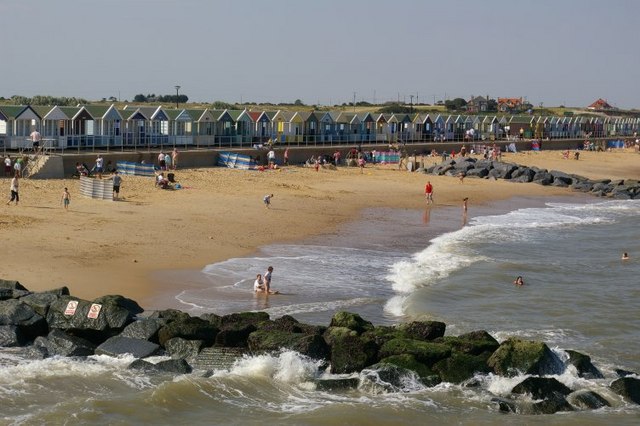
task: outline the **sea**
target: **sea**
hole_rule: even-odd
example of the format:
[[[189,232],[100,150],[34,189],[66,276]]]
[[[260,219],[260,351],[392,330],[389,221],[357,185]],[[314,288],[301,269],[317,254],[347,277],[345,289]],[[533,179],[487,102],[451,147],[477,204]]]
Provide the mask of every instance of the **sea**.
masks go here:
[[[487,374],[476,375],[473,386],[444,383],[428,388],[409,375],[401,386],[386,384],[373,369],[349,376],[359,378],[358,388],[339,391],[318,390],[314,383],[317,378],[334,378],[322,363],[291,351],[245,357],[207,377],[199,372],[177,377],[151,374],[127,369],[132,357],[108,357],[28,359],[21,348],[5,348],[0,351],[0,424],[20,425],[61,424],[127,425],[132,424],[248,425],[255,424],[302,425],[547,424],[569,425],[640,424],[640,406],[623,400],[608,389],[617,368],[640,373],[640,200],[611,200],[578,195],[552,198],[517,198],[476,206],[471,198],[465,215],[461,205],[414,210],[379,208],[366,210],[358,220],[299,243],[268,245],[250,256],[213,263],[197,271],[161,271],[155,278],[164,291],[142,304],[148,309],[178,308],[194,315],[211,312],[221,315],[241,311],[266,311],[273,319],[288,314],[302,322],[327,325],[338,310],[355,312],[376,325],[390,325],[413,320],[435,320],[447,323],[447,336],[485,329],[499,341],[512,337],[544,341],[563,360],[567,349],[588,354],[606,378],[593,380],[579,378],[573,366],[554,377],[574,389],[592,389],[610,401],[611,407],[538,416],[500,413],[492,398],[509,396],[510,390],[527,376],[508,378]],[[256,273],[264,273],[269,265],[274,267],[272,286],[280,295],[254,295],[252,288]],[[521,275],[526,285],[514,286],[513,280]]]

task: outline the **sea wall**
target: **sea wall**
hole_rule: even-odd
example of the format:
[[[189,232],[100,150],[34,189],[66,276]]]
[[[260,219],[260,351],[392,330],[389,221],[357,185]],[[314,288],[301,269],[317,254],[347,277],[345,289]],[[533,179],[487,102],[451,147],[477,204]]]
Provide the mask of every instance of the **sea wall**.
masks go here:
[[[264,354],[288,349],[324,362],[333,374],[353,374],[368,370],[376,371],[381,380],[399,388],[407,375],[428,387],[444,382],[473,386],[479,375],[492,374],[523,379],[514,385],[509,396],[496,396],[493,400],[495,410],[523,414],[545,414],[582,409],[595,409],[611,405],[609,391],[630,403],[640,404],[640,379],[632,372],[617,369],[616,377],[605,378],[587,355],[567,349],[563,358],[542,342],[510,338],[500,343],[483,329],[458,336],[445,336],[446,324],[436,321],[416,321],[390,326],[375,326],[355,313],[337,312],[327,326],[304,324],[289,316],[272,319],[266,312],[246,312],[220,316],[210,312],[196,317],[177,310],[146,312],[134,301],[119,295],[105,296],[89,301],[72,296],[66,287],[38,293],[29,291],[17,281],[0,280],[0,347],[25,346],[33,359],[57,356],[87,357],[95,354],[111,356],[130,354],[137,358],[129,367],[164,375],[191,374],[211,375],[211,369],[229,365],[243,354]],[[317,389],[338,391],[357,386],[358,378],[335,377],[316,381]],[[572,388],[549,376],[562,374],[572,368],[580,378]],[[607,394],[602,395],[577,384],[605,380],[609,382]],[[153,363],[146,358],[164,355],[166,360]]]

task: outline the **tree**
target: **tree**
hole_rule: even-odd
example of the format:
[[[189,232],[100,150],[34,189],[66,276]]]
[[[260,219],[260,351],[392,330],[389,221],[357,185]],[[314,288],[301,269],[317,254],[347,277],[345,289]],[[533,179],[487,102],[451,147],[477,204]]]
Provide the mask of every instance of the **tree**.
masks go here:
[[[142,103],[147,102],[147,97],[142,94],[138,94],[133,97],[134,102]]]
[[[299,99],[297,99],[294,101],[294,105],[297,106],[302,106],[306,105]]]
[[[498,105],[496,100],[494,99],[489,99],[487,103],[487,110],[493,112],[497,111],[498,109]]]
[[[445,102],[445,106],[447,110],[451,111],[455,111],[463,109],[463,107],[465,107],[467,103],[463,98],[456,98],[452,100],[446,100]]]

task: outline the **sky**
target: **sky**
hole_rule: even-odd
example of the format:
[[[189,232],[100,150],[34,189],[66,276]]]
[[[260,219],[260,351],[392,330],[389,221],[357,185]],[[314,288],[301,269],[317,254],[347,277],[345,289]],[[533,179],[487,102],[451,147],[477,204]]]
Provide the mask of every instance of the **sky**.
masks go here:
[[[640,107],[640,56],[638,52],[640,1],[632,0],[393,0],[0,0],[0,97],[44,95],[98,100],[111,97],[129,101],[137,94],[175,94],[175,85],[194,102],[225,102],[292,103],[298,99],[307,104],[330,105],[361,101],[380,103],[390,101],[425,103],[460,97],[468,100],[472,96],[523,97],[536,106],[586,106],[601,97],[614,106],[627,109]]]

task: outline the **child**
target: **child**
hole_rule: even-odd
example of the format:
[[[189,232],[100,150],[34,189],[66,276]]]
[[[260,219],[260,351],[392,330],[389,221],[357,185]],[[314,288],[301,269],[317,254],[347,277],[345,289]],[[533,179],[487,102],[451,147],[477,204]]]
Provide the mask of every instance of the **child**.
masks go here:
[[[264,287],[264,283],[261,274],[257,274],[256,279],[254,282],[254,292],[263,292],[265,291]]]
[[[68,192],[68,188],[65,187],[62,195],[62,199],[61,201],[63,205],[65,210],[68,210],[68,208],[70,201],[70,193]]]
[[[265,205],[265,208],[270,208],[270,201],[274,194],[269,194],[264,196],[263,201]]]

